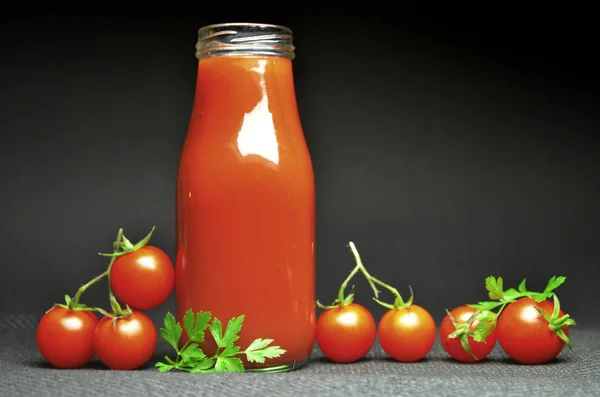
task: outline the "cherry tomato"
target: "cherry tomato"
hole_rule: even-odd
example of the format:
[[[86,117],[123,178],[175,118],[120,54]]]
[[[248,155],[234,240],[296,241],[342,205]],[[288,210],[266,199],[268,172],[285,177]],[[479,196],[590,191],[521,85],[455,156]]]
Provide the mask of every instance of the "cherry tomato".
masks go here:
[[[453,338],[448,338],[449,335],[455,332],[456,328],[448,313],[441,322],[440,329],[440,341],[445,351],[453,358],[458,361],[471,363],[479,361],[487,357],[495,347],[497,339],[497,332],[496,328],[486,337],[485,342],[480,342],[476,341],[469,335],[467,340],[473,355],[469,354],[463,347],[459,337]],[[458,324],[465,324],[470,319],[477,310],[469,306],[465,305],[453,309],[449,312]],[[467,331],[474,331],[479,322],[476,318],[471,323]]]
[[[384,351],[393,358],[399,361],[406,362],[411,362],[421,359],[427,355],[431,349],[435,341],[436,335],[436,324],[429,312],[420,306],[413,304],[405,308],[393,309],[388,310],[381,318],[378,327],[378,334],[379,340]]]
[[[90,362],[94,356],[93,344],[95,328],[98,322],[97,316],[92,311],[76,310],[71,310],[57,305],[43,315],[38,325],[36,333],[36,343],[39,351],[44,359],[57,368],[78,368]]]
[[[347,363],[359,360],[367,354],[373,345],[376,337],[376,323],[371,313],[362,305],[355,303],[349,304],[325,310],[319,317],[316,324],[316,341],[320,349],[326,357],[335,362],[342,363]]]
[[[113,319],[107,316],[103,317],[97,324],[94,339],[94,348],[99,359],[103,364],[112,369],[125,370],[130,370],[138,368],[146,364],[150,359],[154,353],[157,342],[157,333],[156,328],[151,319],[144,312],[133,310],[130,316],[116,319],[116,327],[113,326]]]
[[[111,287],[115,296],[123,303],[139,310],[146,310],[156,307],[165,302],[172,292],[174,285],[174,270],[172,262],[165,252],[155,246],[144,246],[136,251],[117,257],[111,268],[110,275]]]
[[[521,298],[505,307],[498,318],[497,325],[498,341],[505,353],[515,361],[525,364],[540,364],[548,362],[556,358],[565,346],[565,342],[554,332],[549,329],[548,321],[543,318],[535,308],[539,308],[549,315],[553,313],[554,303],[549,300],[538,302],[530,298]],[[561,329],[568,337],[568,325]],[[564,314],[560,309],[559,316]]]

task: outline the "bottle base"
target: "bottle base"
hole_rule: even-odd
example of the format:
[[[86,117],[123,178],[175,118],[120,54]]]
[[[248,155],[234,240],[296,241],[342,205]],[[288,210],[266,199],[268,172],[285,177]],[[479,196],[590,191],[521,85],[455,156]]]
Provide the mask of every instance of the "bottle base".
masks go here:
[[[270,373],[275,373],[288,372],[292,371],[297,370],[305,366],[309,362],[308,358],[307,360],[295,362],[290,364],[283,364],[271,366],[267,366],[251,368],[246,368],[244,372]]]

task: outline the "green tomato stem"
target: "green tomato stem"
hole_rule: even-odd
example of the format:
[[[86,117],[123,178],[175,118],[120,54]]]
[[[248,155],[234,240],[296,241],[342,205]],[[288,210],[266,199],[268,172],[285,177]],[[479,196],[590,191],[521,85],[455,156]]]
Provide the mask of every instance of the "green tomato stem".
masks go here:
[[[373,291],[375,298],[378,298],[379,292],[375,284],[374,283],[374,279],[369,273],[363,264],[362,260],[354,243],[350,240],[349,246],[355,258],[356,264],[354,275],[359,269],[366,278],[370,286]]]
[[[397,308],[409,306],[405,303],[397,289],[391,286],[371,275],[363,265],[357,250],[353,242],[350,242],[349,245],[356,259],[357,266],[362,272],[365,277],[369,283],[374,292],[374,298],[376,302],[385,307],[389,308],[390,305],[384,304],[384,302],[378,300],[378,292],[376,285],[378,285],[386,289],[393,294],[395,298],[394,307]],[[411,291],[411,297],[410,302],[412,302],[412,288]]]
[[[358,265],[353,268],[353,269],[346,279],[342,283],[338,293],[338,302],[342,303],[343,302],[345,301],[345,290],[347,286],[351,280],[356,274],[359,270],[359,266]]]
[[[112,256],[111,258],[106,272],[108,277],[108,289],[109,299],[110,305],[113,310],[114,314],[118,316],[122,314],[121,307],[113,293],[111,284],[110,275],[112,268],[117,256]],[[113,245],[113,254],[116,254],[122,246],[122,244],[124,237],[122,227],[118,231],[117,237]]]
[[[109,270],[105,271],[88,282],[80,287],[68,305],[70,310],[71,310],[77,306],[79,302],[81,297],[86,290],[99,281],[108,276],[108,271]]]
[[[405,307],[406,305],[399,292],[397,289],[387,284],[376,278],[369,275],[364,276],[369,277],[371,281],[378,285],[385,288],[394,295],[395,299],[394,306],[396,308]]]
[[[71,310],[77,307],[82,296],[90,287],[106,277],[109,277],[109,296],[112,296],[112,292],[110,287],[110,271],[114,262],[117,257],[111,257],[110,261],[106,270],[101,274],[97,276],[85,284],[80,287],[70,302],[68,306]],[[123,237],[123,230],[121,227],[118,231],[116,239],[113,243],[113,253],[117,253],[121,246],[121,242]]]

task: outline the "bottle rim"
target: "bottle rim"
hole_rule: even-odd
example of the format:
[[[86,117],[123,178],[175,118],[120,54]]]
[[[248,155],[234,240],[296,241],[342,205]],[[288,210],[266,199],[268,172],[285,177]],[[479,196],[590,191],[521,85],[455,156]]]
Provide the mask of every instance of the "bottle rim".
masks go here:
[[[291,36],[292,30],[284,25],[263,23],[251,22],[229,22],[227,23],[218,23],[206,25],[203,26],[197,31],[200,32],[212,29],[216,29],[226,27],[244,27],[267,28],[271,28],[276,29],[288,32]]]
[[[293,34],[291,29],[283,25],[249,22],[231,22],[229,23],[220,23],[203,26],[198,31],[198,40],[196,44],[196,58],[200,59],[214,56],[253,55],[286,57],[291,60],[295,57],[295,48],[293,44]]]

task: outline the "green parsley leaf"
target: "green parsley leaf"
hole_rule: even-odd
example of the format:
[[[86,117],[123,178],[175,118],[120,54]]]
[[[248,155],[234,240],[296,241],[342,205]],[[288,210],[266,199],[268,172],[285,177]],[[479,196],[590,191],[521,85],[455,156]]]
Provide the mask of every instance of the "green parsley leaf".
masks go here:
[[[527,292],[526,285],[526,278],[524,278],[521,282],[518,287],[518,291],[522,293],[526,293]]]
[[[173,365],[168,364],[160,362],[156,363],[156,365],[157,369],[158,367],[159,372],[166,372],[170,370],[175,368],[175,366]]]
[[[281,357],[286,351],[278,346],[269,346],[273,341],[273,339],[265,339],[259,338],[255,339],[245,351],[246,356],[248,361],[251,362],[264,363],[266,359]]]
[[[542,292],[533,292],[528,295],[537,302],[540,302],[544,300],[549,299],[554,295],[554,290],[564,283],[566,281],[566,277],[562,276],[552,276],[548,282],[546,286]]]
[[[241,316],[230,319],[227,325],[222,341],[223,347],[227,347],[233,345],[239,338],[238,333],[241,331],[244,318],[243,314]]]
[[[241,359],[233,357],[218,357],[215,364],[215,372],[244,372],[244,368]]]
[[[189,370],[190,373],[211,373],[215,372],[214,366],[215,366],[216,359],[214,358],[205,358],[205,359],[197,363],[191,368]]]
[[[474,328],[473,339],[478,342],[484,342],[488,336],[492,333],[496,326],[497,315],[490,311],[482,311],[477,313],[475,317],[478,323]]]
[[[504,294],[503,293],[503,281],[502,277],[495,278],[494,276],[490,276],[486,278],[485,283],[490,299],[495,300],[499,300],[503,299]]]
[[[161,336],[168,343],[179,353],[179,348],[178,344],[182,334],[182,329],[180,324],[176,320],[174,316],[168,311],[164,320],[164,327],[160,329]]]
[[[224,357],[233,357],[239,354],[240,350],[240,348],[239,346],[231,345],[232,346],[227,346],[220,354],[219,352],[219,356]]]
[[[215,317],[212,321],[209,327],[209,330],[218,347],[222,348],[226,346],[223,343],[223,335],[222,324],[219,319]]]
[[[182,349],[180,353],[182,360],[182,362],[187,364],[194,363],[201,361],[207,357],[197,343],[193,343],[186,346]]]
[[[205,331],[208,326],[211,316],[211,312],[198,312],[196,317],[190,308],[186,313],[183,320],[185,329],[189,339],[194,342],[201,343],[205,340]]]
[[[510,289],[505,290],[503,294],[502,300],[505,301],[511,301],[523,297],[523,293],[519,292],[517,289],[513,288],[508,288]]]
[[[544,293],[550,294],[551,293],[566,281],[566,277],[562,276],[552,276],[544,290]]]
[[[467,305],[475,309],[489,311],[494,309],[503,304],[499,301],[483,301],[475,304],[469,304]]]
[[[472,336],[474,341],[481,342],[485,342],[486,338],[492,333],[495,328],[496,324],[494,323],[479,323],[475,326],[475,330]]]
[[[164,322],[164,328],[161,328],[161,335],[175,350],[177,354],[175,360],[165,357],[165,362],[157,362],[156,366],[160,372],[166,372],[175,369],[192,373],[237,372],[244,372],[243,362],[237,355],[245,354],[249,362],[264,363],[266,358],[276,358],[287,352],[278,346],[270,346],[272,339],[256,339],[245,351],[241,351],[240,347],[234,344],[238,340],[245,316],[231,317],[224,331],[222,322],[216,317],[211,319],[211,312],[198,312],[196,315],[189,309],[185,314],[183,320],[183,329],[171,313],[167,313]],[[205,331],[207,327],[217,346],[217,351],[212,357],[208,357],[198,344],[205,340]],[[186,342],[179,350],[179,342],[184,328],[188,337]]]
[[[267,339],[257,338],[250,344],[246,350],[246,352],[250,352],[266,348],[268,346],[273,342],[273,339]]]

